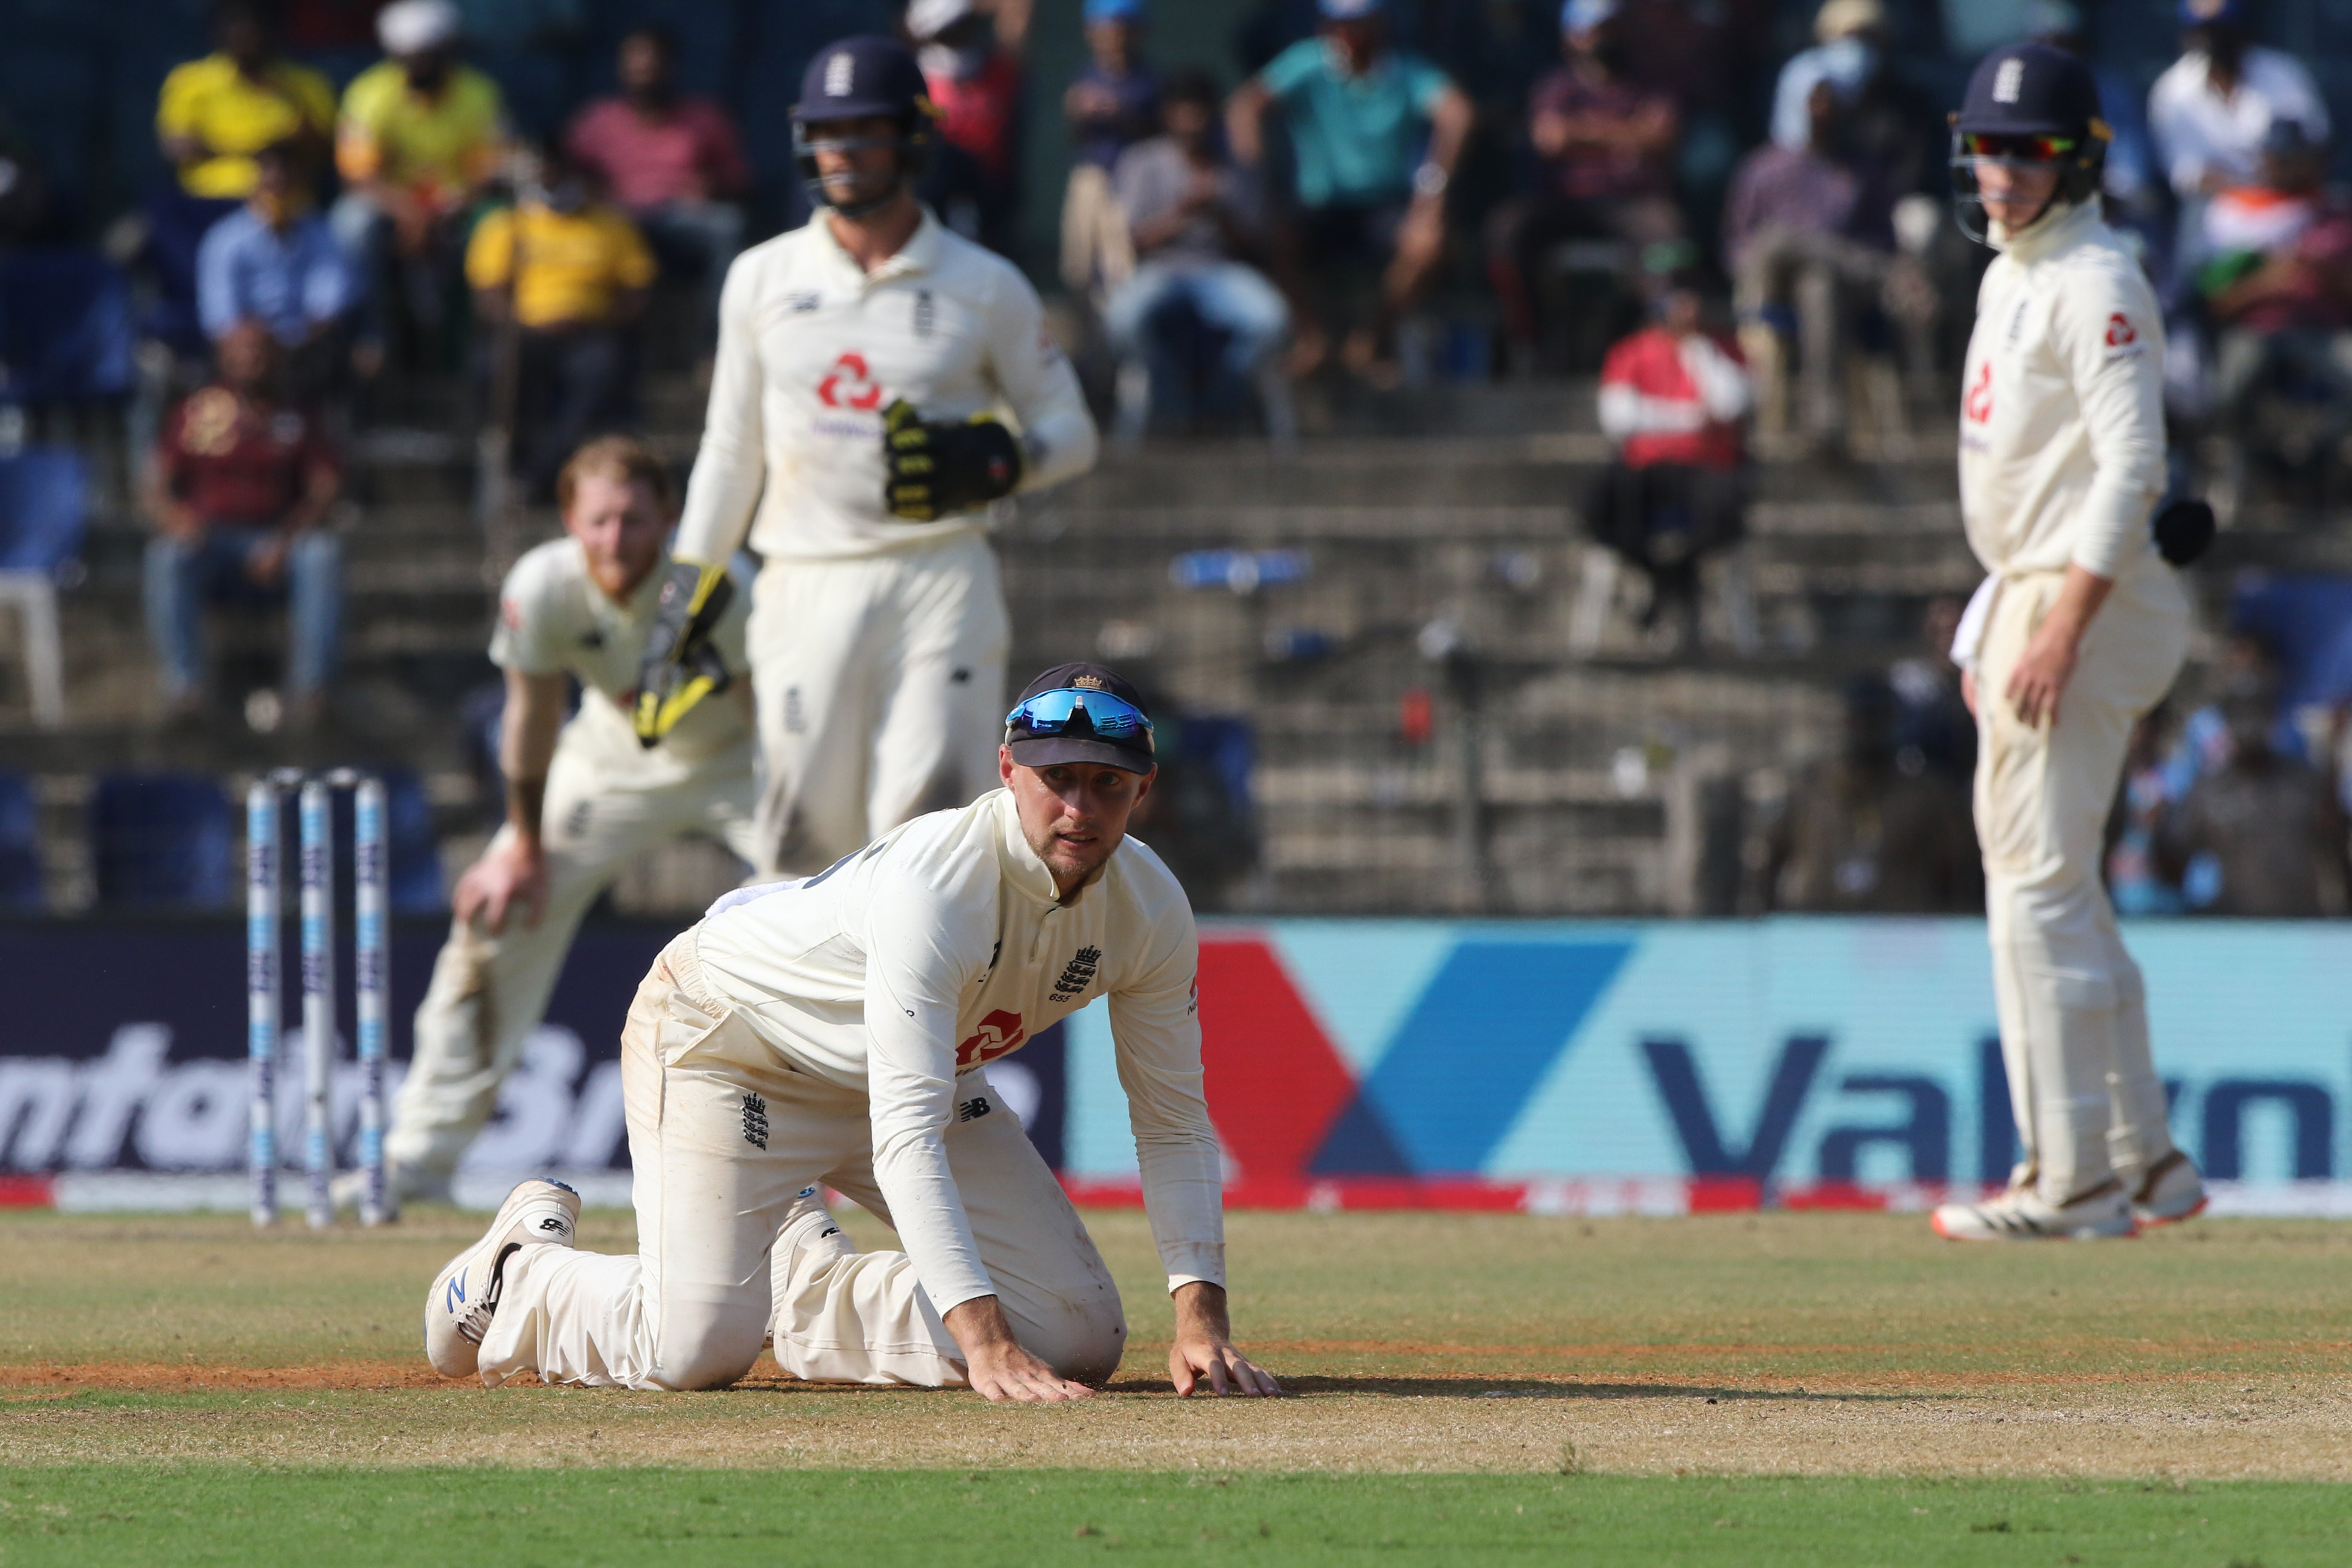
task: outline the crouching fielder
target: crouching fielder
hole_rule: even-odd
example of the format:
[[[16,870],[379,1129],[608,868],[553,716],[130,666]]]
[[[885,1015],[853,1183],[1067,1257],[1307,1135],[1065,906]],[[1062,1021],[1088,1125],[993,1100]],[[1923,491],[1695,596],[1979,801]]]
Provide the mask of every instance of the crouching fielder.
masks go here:
[[[1202,1099],[1193,922],[1181,887],[1146,847],[1122,838],[1129,814],[1151,786],[1150,728],[1124,681],[1095,666],[1064,666],[1035,680],[1004,727],[1000,789],[961,809],[924,816],[815,876],[733,893],[667,948],[640,988],[623,1033],[623,1077],[639,1232],[635,1256],[599,1256],[572,1249],[577,1197],[547,1181],[516,1188],[484,1238],[445,1267],[425,1300],[426,1352],[442,1373],[677,1390],[721,1387],[740,1377],[770,1339],[786,1373],[813,1380],[971,1386],[992,1398],[1051,1400],[1082,1395],[1118,1367],[1127,1333],[1116,1288],[1081,1221],[983,1070],[1038,1030],[1105,994],[1133,1123],[1147,1207],[1176,1309],[1171,1366],[1178,1391],[1279,1392],[1231,1345],[1224,1306],[1220,1156]],[[891,1221],[906,1251],[859,1254],[822,1205],[826,1183]]]
[[[1955,124],[1954,172],[1964,225],[2002,253],[1986,272],[1966,364],[1959,460],[1960,500],[1969,543],[1990,575],[1958,641],[1981,734],[1973,805],[1984,859],[1998,1021],[2023,1157],[2005,1194],[1980,1205],[1945,1205],[1932,1217],[1940,1235],[1968,1240],[2113,1237],[2195,1214],[2205,1202],[2199,1172],[2168,1137],[2166,1094],[2151,1063],[2144,981],[2123,944],[2099,874],[2103,833],[2133,724],[2168,691],[2183,658],[2190,615],[2183,588],[2150,543],[2148,514],[2165,481],[2158,307],[2136,259],[2102,220],[2097,199],[2106,131],[2088,69],[2061,52],[2031,44],[1997,50],[1978,67]]]
[[[499,754],[508,786],[508,821],[456,889],[456,918],[415,1021],[415,1054],[385,1143],[394,1200],[446,1199],[452,1173],[496,1105],[500,1087],[541,1018],[585,910],[630,858],[658,843],[688,833],[717,838],[747,860],[753,858],[757,787],[750,695],[743,686],[745,608],[738,595],[715,599],[695,644],[700,676],[733,689],[699,703],[651,751],[639,746],[629,717],[636,675],[654,621],[671,510],[668,470],[641,442],[615,436],[589,442],[567,463],[557,486],[567,536],[529,551],[508,574],[489,656],[507,678]],[[568,679],[583,687],[578,714],[565,720]]]

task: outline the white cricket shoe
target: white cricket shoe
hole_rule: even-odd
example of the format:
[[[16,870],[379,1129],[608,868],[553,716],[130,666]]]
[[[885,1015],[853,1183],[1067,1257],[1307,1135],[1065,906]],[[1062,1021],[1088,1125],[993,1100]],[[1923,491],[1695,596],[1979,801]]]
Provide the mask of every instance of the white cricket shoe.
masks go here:
[[[2131,1208],[2135,1218],[2143,1228],[2159,1226],[2190,1219],[2204,1211],[2210,1200],[2198,1169],[2185,1153],[2176,1149],[2148,1168],[2131,1197]]]
[[[2063,1205],[2052,1205],[2028,1187],[2015,1187],[1981,1204],[1946,1204],[1935,1209],[1931,1220],[1937,1234],[1950,1241],[2085,1240],[2130,1237],[2137,1232],[2128,1197],[2120,1180],[2113,1178]]]
[[[434,1280],[425,1306],[425,1341],[429,1362],[444,1377],[464,1377],[477,1374],[479,1345],[498,1306],[503,1268],[511,1254],[528,1243],[571,1247],[581,1205],[577,1192],[559,1182],[533,1179],[519,1185],[506,1197],[484,1237],[452,1259]]]

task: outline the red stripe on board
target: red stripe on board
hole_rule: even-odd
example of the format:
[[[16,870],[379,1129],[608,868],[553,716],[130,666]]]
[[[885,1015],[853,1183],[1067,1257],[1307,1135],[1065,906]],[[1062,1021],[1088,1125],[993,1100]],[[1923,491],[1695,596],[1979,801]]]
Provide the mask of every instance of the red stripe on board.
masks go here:
[[[1267,942],[1260,937],[1202,941],[1200,947],[1199,994],[1209,1112],[1227,1152],[1241,1169],[1244,1184],[1298,1177],[1321,1144],[1332,1122],[1356,1090],[1352,1075]]]
[[[1474,1177],[1373,1177],[1244,1179],[1227,1184],[1223,1203],[1228,1209],[1389,1211],[1516,1212],[1528,1208],[1531,1190],[1557,1194],[1558,1182],[1491,1181]],[[1890,1192],[1847,1183],[1770,1186],[1745,1177],[1685,1178],[1686,1211],[1690,1214],[1754,1212],[1768,1206],[1786,1210],[1885,1212],[1890,1206]],[[1062,1183],[1075,1204],[1103,1207],[1140,1207],[1142,1193],[1136,1179],[1091,1180],[1065,1176]],[[1590,1178],[1595,1191],[1616,1184],[1622,1178]]]
[[[54,1184],[51,1177],[41,1175],[26,1176],[0,1176],[0,1208],[53,1208],[55,1205]]]

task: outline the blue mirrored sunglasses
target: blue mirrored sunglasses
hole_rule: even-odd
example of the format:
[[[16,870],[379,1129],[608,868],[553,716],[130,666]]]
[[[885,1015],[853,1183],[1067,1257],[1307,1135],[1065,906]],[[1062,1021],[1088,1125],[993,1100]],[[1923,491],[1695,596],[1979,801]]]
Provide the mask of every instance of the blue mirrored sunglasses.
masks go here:
[[[1101,689],[1062,689],[1037,694],[1016,706],[1006,717],[1007,727],[1021,726],[1034,735],[1058,735],[1071,729],[1081,715],[1094,734],[1108,739],[1127,739],[1140,734],[1147,748],[1151,745],[1152,723],[1139,707]]]

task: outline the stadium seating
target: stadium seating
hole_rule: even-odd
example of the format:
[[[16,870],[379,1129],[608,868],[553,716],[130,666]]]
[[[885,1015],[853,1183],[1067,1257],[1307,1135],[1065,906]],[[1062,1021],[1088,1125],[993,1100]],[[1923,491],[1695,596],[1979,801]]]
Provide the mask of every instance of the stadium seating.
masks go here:
[[[96,252],[73,247],[27,250],[0,258],[0,401],[27,404],[87,401],[119,397],[130,392],[134,377],[132,316],[128,282],[122,271]]]
[[[30,782],[19,773],[0,773],[0,912],[33,914],[43,912],[46,903],[39,851],[37,811]]]
[[[212,911],[228,907],[235,889],[235,833],[230,805],[217,779],[201,775],[117,773],[100,778],[89,805],[89,838],[99,905],[109,910],[166,912]]]
[[[58,728],[65,720],[61,648],[57,602],[57,577],[80,545],[88,510],[88,469],[82,455],[67,449],[36,449],[0,458],[0,604],[12,606],[20,619],[26,680],[36,718],[44,727]]]

